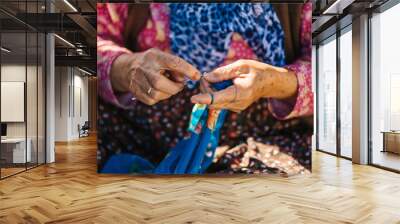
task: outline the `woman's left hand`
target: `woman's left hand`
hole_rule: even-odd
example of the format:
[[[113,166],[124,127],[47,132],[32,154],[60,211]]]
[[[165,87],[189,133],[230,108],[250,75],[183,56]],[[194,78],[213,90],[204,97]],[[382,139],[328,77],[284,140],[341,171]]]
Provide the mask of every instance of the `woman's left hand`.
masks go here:
[[[210,108],[219,109],[228,109],[235,112],[239,112],[245,109],[260,98],[267,98],[286,99],[295,96],[297,92],[297,78],[293,72],[283,68],[273,66],[254,60],[239,60],[231,64],[218,68],[202,77],[202,88],[205,89],[211,90],[209,83],[214,83],[226,80],[233,80],[233,85],[220,91],[209,93],[204,93],[192,96],[191,100],[193,103],[206,104],[210,105]]]

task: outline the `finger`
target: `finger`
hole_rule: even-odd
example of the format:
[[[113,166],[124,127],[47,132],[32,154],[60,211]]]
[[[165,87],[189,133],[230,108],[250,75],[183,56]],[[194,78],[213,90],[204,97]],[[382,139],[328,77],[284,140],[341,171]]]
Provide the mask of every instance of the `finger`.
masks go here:
[[[184,87],[184,83],[176,82],[172,81],[159,72],[160,73],[147,73],[146,76],[149,82],[154,89],[158,90],[170,95],[174,95],[181,91]]]
[[[242,106],[238,106],[235,104],[227,103],[223,103],[225,104],[215,104],[209,105],[209,108],[212,109],[218,110],[225,109],[238,113],[239,113],[243,110]]]
[[[234,112],[239,113],[245,109],[243,106],[243,105],[232,104],[228,104],[224,109],[227,109]]]
[[[231,100],[234,100],[236,88],[237,87],[231,86],[227,88],[220,91],[219,91],[212,93],[213,95],[213,101],[212,103],[216,105],[219,104],[228,103],[233,101]],[[210,94],[198,94],[191,97],[191,103],[207,104],[211,104],[212,99],[211,98]]]
[[[240,105],[240,107],[230,104],[221,104],[213,105],[215,104],[208,106],[212,109],[221,110],[221,109],[225,109],[238,113],[240,113],[243,109]]]
[[[130,90],[135,98],[139,100],[141,102],[146,104],[147,105],[153,105],[158,102],[157,101],[149,96],[143,89],[147,88],[143,86],[144,83],[139,81],[135,79],[136,80],[133,80],[130,86]]]
[[[240,60],[228,65],[221,67],[218,68],[209,73],[208,73],[203,77],[209,82],[210,82],[214,83],[232,79],[237,77],[241,74],[250,72],[249,71],[249,66],[244,62]]]
[[[240,109],[235,109],[234,108],[230,109],[230,110],[236,113],[241,113],[242,110]]]
[[[149,95],[149,96],[157,101],[163,100],[168,98],[171,97],[171,94],[168,94],[163,92],[156,89],[149,89],[151,90],[146,93]]]
[[[132,76],[132,80],[133,82],[130,87],[131,88],[140,88],[140,91],[144,93],[146,93],[152,88],[153,88],[151,84],[147,78],[146,77],[145,73],[142,69],[138,68],[140,69],[136,69],[134,75]]]
[[[201,93],[209,93],[213,92],[213,91],[209,83],[203,78],[201,78],[199,82],[200,82],[200,87]]]
[[[137,93],[136,98],[141,102],[146,104],[147,105],[151,106],[157,103],[157,102],[159,102],[154,99],[150,97],[146,94],[140,91],[140,92]]]
[[[199,89],[200,89],[200,93],[207,93],[208,92],[202,84],[200,84]]]
[[[208,93],[209,91],[201,84],[200,83],[199,90],[200,88],[200,93]]]
[[[166,77],[175,82],[177,82],[184,83],[185,81],[184,74],[181,74],[175,71],[165,71]]]
[[[201,75],[199,71],[193,66],[181,58],[164,52],[160,52],[159,58],[161,59],[161,63],[166,67],[166,69],[170,70],[173,72],[177,72],[177,73],[185,76],[192,80],[199,80]]]
[[[236,88],[235,86],[231,86],[227,88],[220,91],[217,91],[213,93],[214,98],[213,100],[213,104],[217,105],[218,104],[225,104],[230,103],[234,100]]]
[[[146,77],[146,75],[144,71],[140,69],[135,70],[136,74],[132,77],[134,82],[134,86],[132,87],[139,88],[140,88],[140,91],[136,91],[140,93],[142,100],[146,101],[147,103],[151,103],[149,99],[150,98],[154,99],[157,102],[161,100],[169,98],[171,95],[158,90],[154,88]]]
[[[242,112],[242,109],[240,108],[233,107],[226,105],[216,106],[210,105],[210,107],[209,105],[210,109],[219,110],[223,110],[223,109],[232,111],[236,113],[238,113]]]
[[[177,72],[166,70],[161,70],[161,72],[160,73],[165,77],[171,80],[171,81],[184,83],[185,80],[184,75],[181,74]]]
[[[191,97],[191,102],[195,104],[211,104],[212,99],[210,94],[208,93],[201,93],[203,94],[198,94]]]

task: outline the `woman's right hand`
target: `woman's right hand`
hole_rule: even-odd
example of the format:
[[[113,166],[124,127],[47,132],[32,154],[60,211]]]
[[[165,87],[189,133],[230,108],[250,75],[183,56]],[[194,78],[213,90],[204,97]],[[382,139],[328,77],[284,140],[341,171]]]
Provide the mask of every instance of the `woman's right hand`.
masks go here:
[[[192,80],[200,80],[200,72],[194,67],[181,58],[161,51],[156,49],[150,49],[144,52],[129,54],[124,54],[118,57],[114,62],[111,69],[111,83],[114,90],[121,92],[131,92],[136,99],[148,105],[153,105],[162,100],[167,99],[181,91],[184,87],[186,77]]]

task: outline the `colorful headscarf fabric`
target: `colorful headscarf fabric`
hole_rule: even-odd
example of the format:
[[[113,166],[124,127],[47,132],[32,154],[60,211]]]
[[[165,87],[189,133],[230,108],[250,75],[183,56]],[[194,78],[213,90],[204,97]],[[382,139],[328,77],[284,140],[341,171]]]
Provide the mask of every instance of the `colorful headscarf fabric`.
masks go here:
[[[219,66],[223,61],[228,51],[230,42],[233,32],[241,34],[260,60],[271,65],[280,66],[285,65],[284,42],[283,31],[276,13],[269,4],[252,4],[248,3],[234,4],[226,3],[212,4],[190,3],[192,4],[170,3],[170,28],[171,50],[174,54],[194,65],[202,72],[208,72]],[[227,110],[209,110],[206,105],[195,105],[192,112],[189,128],[190,136],[182,140],[174,147],[170,151],[161,163],[157,166],[138,156],[132,155],[119,160],[123,155],[114,155],[104,166],[102,173],[144,173],[167,174],[195,174],[204,173],[212,161],[218,142],[220,129],[227,114]],[[217,89],[227,88],[232,82],[224,82],[213,85]],[[191,88],[197,84],[189,80],[188,84]]]

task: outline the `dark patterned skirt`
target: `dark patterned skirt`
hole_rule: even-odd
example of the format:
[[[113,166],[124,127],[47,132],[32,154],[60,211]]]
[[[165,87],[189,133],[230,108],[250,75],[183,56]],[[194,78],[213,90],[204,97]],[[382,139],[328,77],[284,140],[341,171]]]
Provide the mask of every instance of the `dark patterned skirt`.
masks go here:
[[[227,117],[221,130],[219,144],[213,164],[208,168],[207,173],[278,173],[290,175],[300,173],[308,173],[311,168],[311,152],[312,118],[293,119],[284,121],[277,120],[268,111],[266,99],[261,99],[253,104],[243,112],[239,113],[230,112]],[[133,109],[125,110],[105,102],[100,98],[99,103],[98,138],[98,170],[100,171],[105,163],[112,155],[120,153],[131,153],[142,157],[155,164],[159,163],[165,156],[170,148],[174,147],[184,136],[189,134],[187,130],[193,105],[190,101],[190,97],[199,91],[186,89],[178,94],[153,106],[149,106],[137,101]]]

